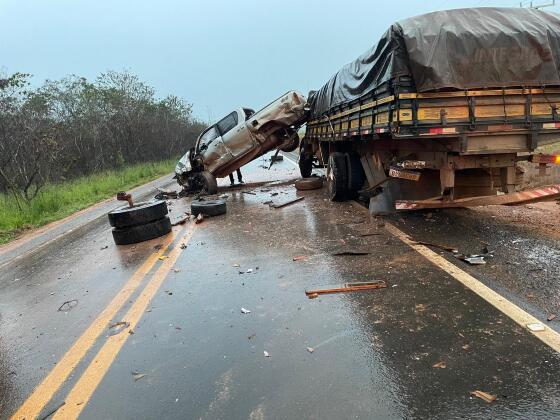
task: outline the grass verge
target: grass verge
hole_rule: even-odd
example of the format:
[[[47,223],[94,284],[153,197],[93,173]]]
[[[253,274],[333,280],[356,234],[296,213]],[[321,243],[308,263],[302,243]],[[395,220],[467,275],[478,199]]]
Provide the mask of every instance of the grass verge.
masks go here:
[[[0,194],[0,244],[6,243],[13,239],[25,229],[35,228],[60,219],[112,196],[118,191],[125,190],[138,186],[171,172],[177,160],[173,159],[159,162],[136,164],[122,169],[106,171],[63,183],[46,185],[35,199],[29,204],[24,204],[21,211],[12,195]]]

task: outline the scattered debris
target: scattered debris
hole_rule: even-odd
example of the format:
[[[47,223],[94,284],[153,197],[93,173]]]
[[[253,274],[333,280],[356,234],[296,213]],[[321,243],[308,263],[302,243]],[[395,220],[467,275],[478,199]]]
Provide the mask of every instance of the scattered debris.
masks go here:
[[[306,259],[306,256],[295,256],[294,258],[293,256],[293,261],[302,261]]]
[[[184,243],[181,243],[180,248],[181,249],[186,249],[187,247],[188,246]]]
[[[221,199],[227,199],[229,197],[228,194],[223,194],[218,197]]]
[[[241,191],[241,193],[246,194],[252,195],[256,195],[256,193],[251,191]]]
[[[251,311],[242,307],[241,308],[241,313],[243,314],[247,314],[251,313]]]
[[[470,345],[468,344],[466,344],[462,346],[462,349],[466,351],[470,349]]]
[[[256,337],[256,333],[254,333],[249,336],[248,337],[249,341],[250,340]]]
[[[310,347],[306,347],[306,349],[309,353],[313,353],[314,352],[314,348]]]
[[[204,218],[203,214],[201,213],[199,213],[195,220],[195,223],[198,224],[202,222],[203,222]]]
[[[185,224],[190,218],[190,215],[189,215],[182,218],[177,221],[172,223],[172,226],[176,226]]]
[[[163,261],[164,260],[169,257],[166,255],[162,255],[158,257],[158,259]]]
[[[557,314],[551,314],[547,317],[547,321],[550,321],[548,322],[552,321],[557,318]]]
[[[233,264],[233,267],[239,267],[241,266],[237,263]]]
[[[158,244],[154,246],[153,249],[157,251],[158,250],[160,250],[163,246],[162,244]]]
[[[377,232],[366,232],[361,234],[358,236],[364,237],[368,236],[381,235],[381,233]]]
[[[263,352],[265,357],[270,357],[270,355],[266,350]]]
[[[131,372],[131,373],[133,377],[135,382],[141,379],[146,376],[147,376],[147,374],[134,371]]]
[[[306,290],[305,293],[308,297],[308,298],[312,299],[322,294],[342,293],[347,292],[359,291],[375,289],[386,288],[386,283],[383,281],[377,281],[373,282],[361,282],[347,283],[342,287],[326,289]]]
[[[545,326],[541,323],[539,322],[535,322],[537,323],[530,323],[526,325],[529,330],[533,332],[540,332],[545,330]]]
[[[100,250],[104,250],[108,248],[108,245],[105,246],[100,248]]]
[[[269,200],[262,203],[262,204],[266,205],[270,205],[274,203],[273,202],[272,200]]]
[[[283,203],[275,204],[271,204],[270,207],[273,208],[277,209],[282,208],[289,205],[293,204],[302,200],[304,200],[305,197],[299,197],[297,198]]]
[[[459,253],[458,248],[443,244],[434,243],[423,241],[414,241],[415,244],[434,247],[437,248],[454,253]]]
[[[434,368],[445,369],[446,367],[446,363],[442,361],[438,362],[431,366]]]
[[[457,257],[464,261],[472,265],[482,265],[486,264],[486,261],[485,261],[483,256],[479,255],[472,255],[474,256],[469,256]]]
[[[343,256],[362,255],[367,255],[371,254],[371,252],[365,251],[355,251],[352,250],[348,251],[344,251],[336,252],[331,255],[336,256]]]
[[[177,191],[173,190],[165,190],[158,188],[157,189],[158,193],[156,194],[154,198],[158,200],[172,199],[176,199],[179,197],[179,193]]]
[[[253,271],[254,270],[250,268],[248,269],[247,269],[246,273],[252,273]]]
[[[108,336],[112,336],[118,334],[130,326],[130,323],[125,321],[120,321],[112,324],[108,327],[111,331]]]
[[[482,399],[488,403],[494,402],[497,398],[496,396],[479,390],[475,390],[470,392],[471,395],[479,398]]]
[[[67,312],[73,309],[78,303],[78,299],[71,299],[73,300],[65,301],[56,311]]]

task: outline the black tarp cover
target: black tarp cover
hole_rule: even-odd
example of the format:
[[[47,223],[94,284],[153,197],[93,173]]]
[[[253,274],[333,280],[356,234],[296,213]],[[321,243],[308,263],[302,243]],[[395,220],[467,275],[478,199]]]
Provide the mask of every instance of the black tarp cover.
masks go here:
[[[418,92],[424,92],[445,89],[501,88],[514,86],[533,87],[560,85],[559,65],[560,61],[560,16],[534,9],[518,8],[472,8],[436,12],[410,18],[393,24],[376,45],[337,72],[311,99],[312,117],[322,115],[331,108],[366,95],[381,84],[401,75],[411,76]]]

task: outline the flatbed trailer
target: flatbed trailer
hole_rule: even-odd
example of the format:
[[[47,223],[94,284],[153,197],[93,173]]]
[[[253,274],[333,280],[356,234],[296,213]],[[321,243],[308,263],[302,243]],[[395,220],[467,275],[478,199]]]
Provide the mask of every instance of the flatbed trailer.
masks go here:
[[[338,200],[360,195],[369,200],[372,213],[394,212],[398,200],[453,203],[464,198],[490,196],[517,192],[523,176],[516,163],[526,161],[539,165],[542,174],[548,164],[557,163],[554,156],[534,156],[536,147],[560,141],[560,84],[535,86],[535,81],[526,80],[534,86],[508,86],[501,88],[460,89],[450,86],[428,91],[418,91],[418,78],[411,73],[392,75],[356,97],[341,101],[331,99],[347,87],[338,81],[350,71],[344,67],[317,95],[314,112],[308,121],[300,152],[302,175],[307,175],[312,164],[328,167],[341,166],[328,171],[332,181],[343,171],[346,179],[330,183],[331,198]],[[386,37],[388,44],[407,31],[404,25]],[[372,66],[355,72],[359,77],[368,71],[378,77],[379,70]],[[443,17],[456,20],[463,17],[452,10]],[[490,9],[499,17],[506,15],[503,9]],[[371,61],[380,59],[377,47],[371,56]],[[498,55],[505,59],[507,44]],[[473,60],[485,54],[475,51]],[[500,82],[511,85],[518,82],[506,80]],[[534,54],[528,45],[527,57]],[[389,54],[393,54],[397,47],[391,47]],[[346,191],[336,191],[342,186],[346,186]],[[443,19],[440,14],[430,20]],[[349,96],[348,91],[338,96]]]

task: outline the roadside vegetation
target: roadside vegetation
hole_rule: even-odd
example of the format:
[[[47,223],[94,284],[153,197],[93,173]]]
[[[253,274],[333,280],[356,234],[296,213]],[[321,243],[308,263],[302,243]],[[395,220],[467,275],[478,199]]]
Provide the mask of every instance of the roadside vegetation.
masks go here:
[[[176,162],[175,158],[165,161],[135,164],[119,170],[109,170],[57,184],[49,184],[44,186],[34,199],[22,206],[14,196],[9,194],[0,194],[0,244],[10,241],[20,232],[26,229],[38,227],[62,218],[112,196],[118,191],[125,190],[138,186],[171,172]]]
[[[157,99],[154,89],[129,72],[109,71],[90,81],[82,77],[72,76],[56,81],[47,81],[35,88],[31,83],[31,75],[20,73],[0,76],[0,242],[5,242],[21,229],[38,226],[65,216],[111,195],[116,192],[146,182],[172,170],[174,159],[193,145],[197,135],[205,126],[192,116],[192,106],[175,95]]]

